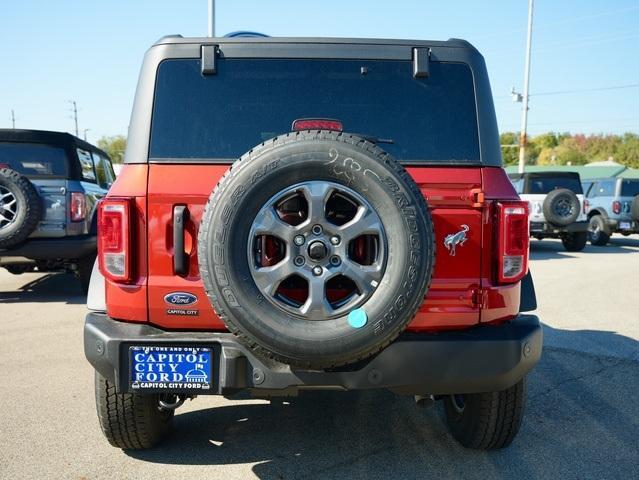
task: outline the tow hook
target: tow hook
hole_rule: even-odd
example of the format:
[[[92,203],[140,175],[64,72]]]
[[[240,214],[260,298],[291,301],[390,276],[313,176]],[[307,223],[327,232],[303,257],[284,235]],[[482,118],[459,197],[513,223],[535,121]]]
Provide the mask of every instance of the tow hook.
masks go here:
[[[158,398],[158,403],[160,410],[169,411],[175,410],[184,404],[187,399],[193,399],[197,396],[193,395],[169,395],[163,394]]]

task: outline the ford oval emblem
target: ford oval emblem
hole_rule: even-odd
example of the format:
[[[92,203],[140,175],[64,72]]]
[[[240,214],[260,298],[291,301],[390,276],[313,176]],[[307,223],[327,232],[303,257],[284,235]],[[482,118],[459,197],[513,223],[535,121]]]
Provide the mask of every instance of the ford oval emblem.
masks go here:
[[[174,306],[186,306],[195,304],[198,300],[197,296],[190,293],[184,292],[171,292],[164,297],[164,301],[168,304]]]

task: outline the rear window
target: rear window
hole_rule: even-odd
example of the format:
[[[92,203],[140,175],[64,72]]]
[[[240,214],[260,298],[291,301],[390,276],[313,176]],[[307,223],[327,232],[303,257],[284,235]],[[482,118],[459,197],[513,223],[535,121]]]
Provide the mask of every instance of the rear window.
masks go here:
[[[480,161],[472,71],[466,64],[431,62],[429,78],[414,78],[410,61],[333,60],[219,59],[217,74],[202,76],[199,59],[164,60],[158,69],[154,104],[150,151],[151,158],[187,158],[235,159],[254,146],[277,135],[290,131],[293,120],[304,118],[329,118],[341,121],[345,131],[384,139],[392,139],[394,143],[380,145],[387,151],[403,161],[437,161],[475,163]]]
[[[510,177],[510,180],[517,194],[519,194],[523,193],[524,185],[524,177],[516,178],[514,177]]]
[[[639,194],[639,180],[623,180],[621,183],[621,196],[625,197],[630,196],[628,197],[633,197]]]
[[[66,151],[62,148],[42,144],[14,142],[16,143],[0,143],[0,166],[8,167],[27,177],[46,177],[50,176],[63,177],[67,175],[68,164]]]
[[[564,176],[553,177],[549,176],[540,177],[532,176],[528,178],[527,194],[547,194],[556,189],[564,188],[572,191],[577,194],[583,194],[582,186],[578,177]]]

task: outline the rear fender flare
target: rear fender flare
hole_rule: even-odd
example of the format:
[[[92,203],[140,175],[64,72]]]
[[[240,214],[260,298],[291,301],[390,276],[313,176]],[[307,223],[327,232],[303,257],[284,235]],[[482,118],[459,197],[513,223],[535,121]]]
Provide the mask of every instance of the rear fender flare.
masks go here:
[[[521,281],[520,290],[520,305],[519,312],[527,312],[532,311],[537,309],[537,305],[536,294],[533,279],[530,271],[525,275]]]
[[[106,298],[105,279],[98,266],[98,260],[96,259],[92,270],[87,298],[87,308],[92,311],[99,312],[106,312]]]
[[[588,219],[590,219],[594,216],[596,215],[600,215],[606,219],[608,218],[608,214],[607,213],[603,208],[599,207],[597,207],[589,212],[588,215]]]

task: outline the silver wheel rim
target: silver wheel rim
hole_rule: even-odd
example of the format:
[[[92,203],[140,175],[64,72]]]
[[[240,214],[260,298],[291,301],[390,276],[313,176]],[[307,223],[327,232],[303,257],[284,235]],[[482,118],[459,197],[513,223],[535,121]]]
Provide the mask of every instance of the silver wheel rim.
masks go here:
[[[15,222],[17,217],[17,200],[14,193],[4,186],[0,186],[0,230],[7,228]]]
[[[384,274],[386,257],[387,239],[381,219],[367,200],[350,188],[336,183],[323,181],[309,181],[286,188],[269,199],[255,217],[249,234],[247,255],[253,280],[264,297],[279,309],[307,320],[323,320],[338,317],[362,305],[373,295]],[[336,298],[336,291],[344,291],[343,297]],[[363,242],[366,246],[363,256],[360,247]]]

